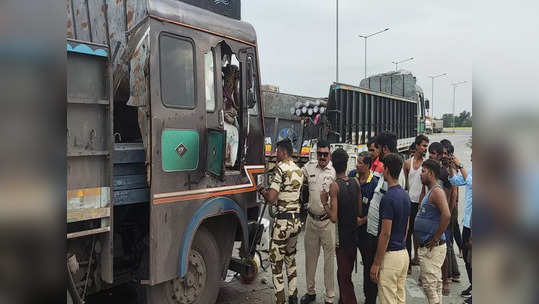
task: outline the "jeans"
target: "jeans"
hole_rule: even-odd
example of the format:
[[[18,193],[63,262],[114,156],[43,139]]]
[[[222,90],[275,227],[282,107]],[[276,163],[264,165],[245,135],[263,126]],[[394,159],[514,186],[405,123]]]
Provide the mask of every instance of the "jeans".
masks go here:
[[[467,273],[470,284],[471,286],[472,284],[472,268],[470,263],[467,258],[468,256],[468,250],[469,252],[468,244],[471,234],[471,229],[463,226],[462,236],[463,244],[463,255],[465,263]]]
[[[376,300],[378,292],[378,285],[370,280],[370,270],[372,266],[376,252],[377,248],[378,238],[366,232],[366,224],[363,231],[361,227],[359,235],[360,235],[358,247],[361,254],[363,265],[363,289],[365,297],[365,304],[376,304]]]

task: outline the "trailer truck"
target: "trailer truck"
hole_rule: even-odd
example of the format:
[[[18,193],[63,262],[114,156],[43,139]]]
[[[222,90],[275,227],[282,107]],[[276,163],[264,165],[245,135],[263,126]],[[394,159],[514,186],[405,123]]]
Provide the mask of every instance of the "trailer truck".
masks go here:
[[[240,19],[240,1],[112,0],[67,0],[67,36],[67,207],[66,264],[68,280],[68,302],[82,303],[87,295],[127,282],[138,283],[147,303],[215,303],[218,291],[218,282],[232,269],[246,276],[252,275],[255,268],[252,257],[260,203],[256,194],[256,185],[264,178],[264,124],[260,92],[257,40],[254,28]],[[234,243],[240,244],[239,255],[232,259]]]

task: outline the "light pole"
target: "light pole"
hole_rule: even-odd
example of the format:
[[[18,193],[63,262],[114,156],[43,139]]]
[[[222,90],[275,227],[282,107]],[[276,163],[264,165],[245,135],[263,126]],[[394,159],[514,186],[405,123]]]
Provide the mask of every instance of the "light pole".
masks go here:
[[[336,82],[340,81],[339,80],[339,63],[338,59],[339,55],[338,40],[338,24],[339,26],[338,17],[338,0],[336,0]]]
[[[411,57],[410,58],[399,61],[394,61],[391,63],[395,64],[395,71],[398,71],[398,64],[413,60],[415,58]]]
[[[452,83],[453,89],[453,117],[452,121],[453,133],[455,133],[455,91],[457,86],[461,85],[466,83],[468,81],[463,81],[456,83]]]
[[[432,117],[434,120],[434,110],[433,106],[434,94],[434,79],[440,77],[448,75],[446,74],[448,73],[445,73],[441,74],[433,76],[427,76],[431,78],[432,82],[431,89],[432,89],[431,102],[431,107]]]
[[[357,35],[361,38],[364,38],[365,46],[365,62],[364,73],[364,77],[366,80],[367,76],[367,38],[381,33],[389,30],[389,28],[385,28],[385,29],[371,34],[365,35]]]

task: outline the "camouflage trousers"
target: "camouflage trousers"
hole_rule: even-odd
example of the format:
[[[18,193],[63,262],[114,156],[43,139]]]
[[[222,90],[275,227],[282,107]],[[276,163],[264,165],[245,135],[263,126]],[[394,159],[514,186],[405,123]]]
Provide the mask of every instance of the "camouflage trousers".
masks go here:
[[[297,296],[297,292],[296,283],[297,279],[296,262],[296,248],[297,240],[301,225],[299,218],[293,219],[277,219],[274,221],[273,230],[270,248],[270,254],[269,258],[271,263],[273,281],[274,285],[277,304],[282,304],[286,303],[286,299],[284,289],[283,264],[285,264],[288,281],[289,296]]]

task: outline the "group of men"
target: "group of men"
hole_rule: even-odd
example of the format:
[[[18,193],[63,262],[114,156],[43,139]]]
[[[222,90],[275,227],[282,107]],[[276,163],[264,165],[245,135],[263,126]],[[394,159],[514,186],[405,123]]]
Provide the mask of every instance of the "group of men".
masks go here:
[[[383,132],[369,142],[369,152],[361,152],[358,156],[356,169],[347,175],[348,154],[341,148],[330,153],[330,145],[321,139],[317,145],[317,161],[308,162],[301,170],[291,159],[292,151],[291,141],[284,140],[277,144],[277,162],[269,188],[259,187],[259,191],[269,203],[276,204],[278,211],[274,221],[270,251],[270,257],[277,304],[286,303],[284,279],[282,272],[284,263],[288,279],[288,303],[298,303],[297,275],[295,259],[297,239],[302,224],[299,217],[301,188],[304,183],[309,187],[308,215],[305,225],[305,267],[307,291],[299,303],[306,304],[316,301],[315,276],[321,247],[324,253],[324,267],[325,303],[335,303],[334,266],[336,259],[339,294],[338,303],[347,304],[357,302],[351,275],[359,248],[363,267],[363,289],[366,303],[376,303],[377,298],[383,303],[406,303],[405,282],[412,265],[418,264],[420,268],[420,282],[430,303],[441,303],[445,285],[442,276],[442,268],[445,279],[457,279],[452,267],[451,253],[455,225],[452,215],[455,211],[456,187],[462,185],[467,187],[462,246],[470,283],[470,288],[462,294],[471,296],[471,266],[467,261],[470,233],[471,197],[471,170],[467,171],[454,156],[451,144],[430,143],[426,136],[420,135],[415,140],[413,157],[405,162],[397,151],[397,139],[394,134]],[[424,160],[428,147],[430,159]],[[412,258],[412,238],[414,245],[414,258]]]

